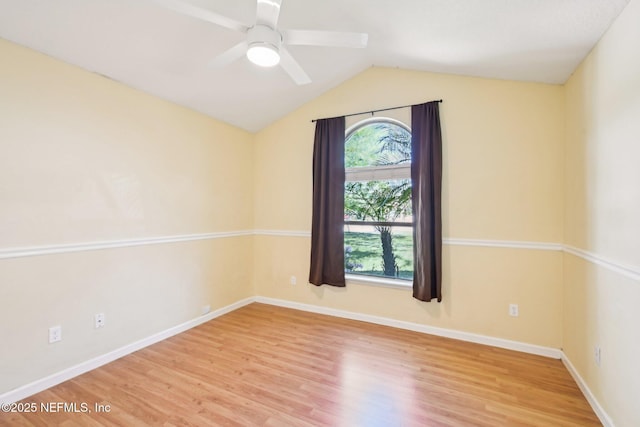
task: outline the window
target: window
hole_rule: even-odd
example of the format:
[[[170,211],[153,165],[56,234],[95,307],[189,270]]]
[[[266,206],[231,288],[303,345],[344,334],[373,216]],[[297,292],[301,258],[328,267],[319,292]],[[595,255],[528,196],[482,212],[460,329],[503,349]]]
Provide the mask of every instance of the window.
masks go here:
[[[345,164],[346,172],[344,213],[345,271],[348,274],[366,275],[409,280],[413,279],[413,224],[411,204],[411,134],[408,128],[400,122],[389,119],[376,118],[361,122],[347,131],[345,143]]]

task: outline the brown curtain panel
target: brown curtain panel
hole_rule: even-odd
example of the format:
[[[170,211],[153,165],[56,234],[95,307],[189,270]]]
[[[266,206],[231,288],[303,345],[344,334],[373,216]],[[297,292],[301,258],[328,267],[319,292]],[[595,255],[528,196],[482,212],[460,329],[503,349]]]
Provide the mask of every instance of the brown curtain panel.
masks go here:
[[[344,198],[345,176],[344,156],[345,142],[345,117],[322,119],[316,121],[313,158],[313,199],[311,249],[311,260],[309,282],[318,286],[325,284],[341,287],[345,287],[344,256]]]
[[[413,232],[414,244],[413,252],[414,258],[413,297],[422,301],[430,301],[436,297],[439,303],[442,299],[441,287],[442,271],[441,260],[442,246],[441,196],[442,178],[442,145],[441,128],[439,114],[439,102],[436,101],[412,106],[412,163],[411,167],[412,189],[412,207],[414,222],[414,228]]]

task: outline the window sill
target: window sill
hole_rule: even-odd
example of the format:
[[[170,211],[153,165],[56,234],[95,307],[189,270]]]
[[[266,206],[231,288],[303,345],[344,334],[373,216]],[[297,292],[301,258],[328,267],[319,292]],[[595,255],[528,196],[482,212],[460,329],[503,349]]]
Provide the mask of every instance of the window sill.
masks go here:
[[[412,281],[400,280],[397,279],[383,278],[361,275],[350,274],[346,274],[345,277],[348,284],[352,283],[357,284],[371,285],[399,289],[403,289],[407,290],[412,289]]]

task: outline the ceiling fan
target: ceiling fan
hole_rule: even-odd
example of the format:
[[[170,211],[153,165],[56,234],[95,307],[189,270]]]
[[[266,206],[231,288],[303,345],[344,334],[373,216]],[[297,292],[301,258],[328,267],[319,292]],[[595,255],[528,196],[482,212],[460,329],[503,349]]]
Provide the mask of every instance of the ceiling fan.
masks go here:
[[[210,61],[209,66],[214,67],[223,67],[238,59],[246,54],[250,61],[260,66],[267,67],[280,65],[298,85],[309,84],[311,79],[283,45],[292,45],[324,46],[352,48],[365,48],[369,37],[366,33],[338,32],[306,30],[288,30],[278,29],[277,22],[279,17],[282,0],[257,0],[256,22],[251,26],[247,26],[230,18],[200,7],[192,5],[181,0],[152,0],[176,12],[246,34],[246,40],[230,48]]]

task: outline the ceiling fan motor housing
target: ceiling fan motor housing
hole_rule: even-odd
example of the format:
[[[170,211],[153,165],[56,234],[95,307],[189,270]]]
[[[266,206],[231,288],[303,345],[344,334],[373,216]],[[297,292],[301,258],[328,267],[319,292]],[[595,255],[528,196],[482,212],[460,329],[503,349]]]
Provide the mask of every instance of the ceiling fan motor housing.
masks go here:
[[[247,31],[247,40],[250,47],[259,45],[268,46],[279,52],[282,42],[282,37],[280,33],[266,25],[256,24]]]

